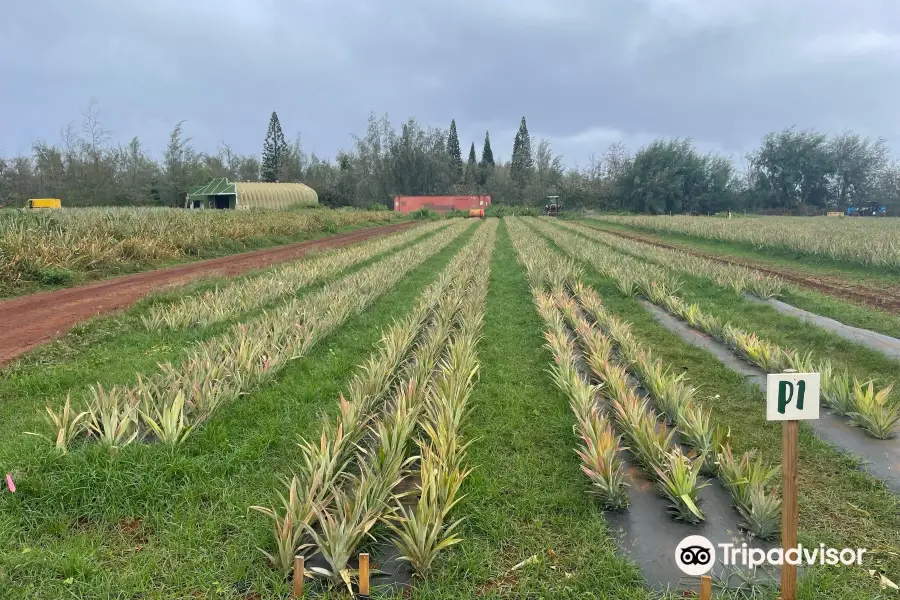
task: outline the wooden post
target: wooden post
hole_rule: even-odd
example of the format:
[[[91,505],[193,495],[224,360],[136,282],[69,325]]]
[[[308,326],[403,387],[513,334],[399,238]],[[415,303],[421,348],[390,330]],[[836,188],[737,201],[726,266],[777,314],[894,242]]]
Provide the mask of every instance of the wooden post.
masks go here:
[[[700,600],[712,600],[712,581],[710,575],[705,575],[701,577],[700,590],[700,594],[699,596]]]
[[[369,553],[361,553],[359,556],[359,595],[363,597],[368,597],[369,595]]]
[[[797,548],[798,539],[798,500],[797,483],[798,441],[798,421],[793,420],[783,422],[783,466],[782,539],[782,549],[786,556],[788,550]],[[796,565],[790,565],[784,559],[781,569],[781,600],[796,600]]]
[[[798,555],[798,484],[797,477],[798,455],[798,432],[799,420],[819,420],[821,379],[820,373],[798,373],[790,368],[782,374],[768,373],[766,381],[767,405],[766,409],[767,421],[783,421],[782,444],[782,462],[783,480],[781,549],[783,554],[781,569],[781,600],[796,600],[797,590],[797,564],[787,564],[788,554]]]
[[[304,564],[305,560],[303,556],[297,555],[294,557],[293,578],[293,592],[292,596],[294,599],[301,598],[303,591],[305,568]]]

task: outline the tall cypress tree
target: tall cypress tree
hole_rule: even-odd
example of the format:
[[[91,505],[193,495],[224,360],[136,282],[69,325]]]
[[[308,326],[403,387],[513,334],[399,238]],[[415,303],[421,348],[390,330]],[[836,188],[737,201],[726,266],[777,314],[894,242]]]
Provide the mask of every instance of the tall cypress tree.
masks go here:
[[[484,186],[495,165],[494,158],[490,142],[489,131],[486,131],[481,158],[479,165],[480,169],[479,178],[479,183]]]
[[[517,132],[514,138],[514,142],[510,162],[510,166],[511,174],[518,167],[516,166],[520,159],[521,149],[521,127]]]
[[[465,183],[470,184],[476,183],[480,180],[479,166],[477,160],[474,145],[474,141],[471,145],[465,172]]]
[[[515,138],[510,168],[510,172],[511,178],[521,186],[525,185],[534,167],[534,163],[531,149],[530,136],[527,129],[526,119],[523,115],[520,126]]]
[[[276,112],[273,111],[270,120],[263,148],[261,170],[262,180],[268,182],[274,182],[278,181],[281,170],[288,158],[289,150]]]
[[[458,181],[463,176],[463,165],[455,118],[451,122],[447,143],[447,153],[448,153],[452,176],[454,181]]]

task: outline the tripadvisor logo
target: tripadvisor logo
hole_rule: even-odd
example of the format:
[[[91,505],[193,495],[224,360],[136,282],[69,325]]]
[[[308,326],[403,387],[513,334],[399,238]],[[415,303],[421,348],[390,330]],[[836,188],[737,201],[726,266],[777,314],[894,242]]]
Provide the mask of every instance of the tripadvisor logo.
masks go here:
[[[676,562],[681,571],[690,576],[700,576],[709,572],[713,567],[716,561],[716,551],[714,546],[706,537],[694,535],[686,537],[678,544],[675,554]]]
[[[786,563],[794,566],[803,565],[861,565],[863,556],[868,550],[846,548],[839,550],[835,548],[826,548],[824,544],[813,548],[807,548],[800,544],[795,548],[785,551],[781,548],[774,548],[767,551],[761,548],[753,548],[744,543],[739,547],[732,543],[723,543],[715,545],[705,537],[696,535],[684,538],[676,547],[675,556],[676,563],[680,570],[689,576],[700,576],[709,572],[715,564],[717,555],[721,557],[722,564],[744,566],[750,568],[755,568],[764,565],[780,566]]]

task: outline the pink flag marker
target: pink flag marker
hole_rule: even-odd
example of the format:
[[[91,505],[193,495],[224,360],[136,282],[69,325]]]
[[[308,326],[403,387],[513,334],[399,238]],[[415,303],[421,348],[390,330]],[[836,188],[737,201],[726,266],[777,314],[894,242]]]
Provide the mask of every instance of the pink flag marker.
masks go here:
[[[6,475],[6,481],[9,488],[10,492],[15,493],[16,489],[15,485],[11,476],[8,472]]]

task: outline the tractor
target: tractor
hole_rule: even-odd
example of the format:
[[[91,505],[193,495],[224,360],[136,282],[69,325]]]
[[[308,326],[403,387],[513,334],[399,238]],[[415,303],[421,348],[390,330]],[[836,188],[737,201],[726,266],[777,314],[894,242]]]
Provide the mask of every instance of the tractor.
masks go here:
[[[562,205],[559,199],[559,196],[547,196],[547,203],[545,207],[545,212],[546,216],[553,216],[555,217],[559,215],[559,211],[562,209]]]

